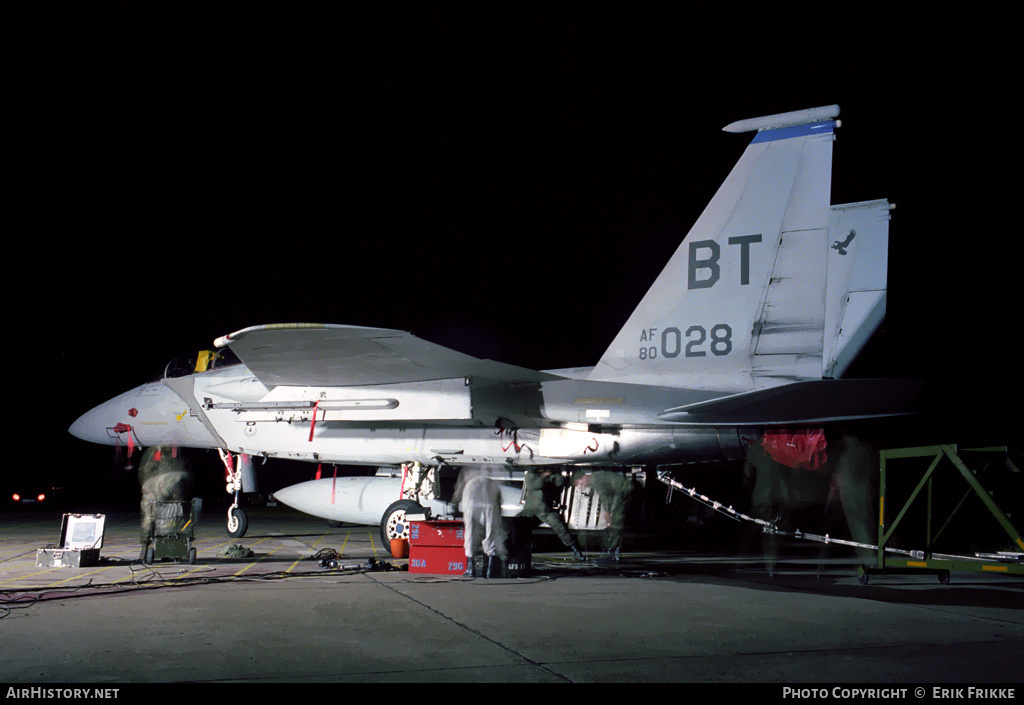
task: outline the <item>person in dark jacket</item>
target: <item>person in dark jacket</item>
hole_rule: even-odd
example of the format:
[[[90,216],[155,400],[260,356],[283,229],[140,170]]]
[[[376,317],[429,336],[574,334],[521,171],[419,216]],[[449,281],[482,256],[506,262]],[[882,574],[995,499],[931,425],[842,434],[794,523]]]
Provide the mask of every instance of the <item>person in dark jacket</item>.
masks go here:
[[[566,483],[566,478],[561,472],[546,468],[527,470],[524,482],[524,507],[520,516],[531,516],[548,525],[556,534],[565,546],[569,548],[577,560],[585,560],[586,558],[577,540],[569,531],[557,507],[562,490]]]
[[[625,520],[634,486],[630,476],[620,471],[610,470],[597,470],[590,474],[590,487],[599,497],[602,514],[607,516],[608,524],[604,532],[605,559],[619,563],[621,556],[621,551],[625,530]]]
[[[193,483],[191,472],[183,457],[171,446],[152,446],[144,452],[139,465],[138,474],[142,494],[140,507],[141,515],[140,539],[143,557],[156,532],[157,526],[157,515],[155,503],[168,502],[189,502]]]

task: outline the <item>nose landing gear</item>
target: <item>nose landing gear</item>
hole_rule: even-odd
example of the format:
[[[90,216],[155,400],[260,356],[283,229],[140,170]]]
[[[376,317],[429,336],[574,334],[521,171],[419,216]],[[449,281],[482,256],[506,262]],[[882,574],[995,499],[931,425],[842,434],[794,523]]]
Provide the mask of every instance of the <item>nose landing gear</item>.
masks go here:
[[[222,449],[217,449],[226,470],[226,491],[233,496],[233,504],[228,508],[226,527],[228,535],[232,538],[243,538],[248,528],[248,520],[246,514],[238,505],[242,487],[242,475],[241,466],[237,468],[231,453]]]

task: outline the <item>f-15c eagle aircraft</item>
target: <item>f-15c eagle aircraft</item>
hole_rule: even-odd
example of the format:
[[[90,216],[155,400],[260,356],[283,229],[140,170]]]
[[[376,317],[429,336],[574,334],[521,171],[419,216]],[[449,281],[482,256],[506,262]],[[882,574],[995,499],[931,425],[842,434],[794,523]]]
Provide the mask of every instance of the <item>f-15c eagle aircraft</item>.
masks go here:
[[[245,533],[245,517],[236,505],[239,490],[250,491],[246,458],[259,457],[404,469],[389,476],[321,479],[278,491],[280,501],[323,518],[393,526],[402,513],[418,507],[444,511],[436,490],[440,476],[463,466],[485,465],[501,468],[509,479],[531,467],[547,465],[621,467],[742,458],[742,431],[904,414],[920,385],[908,381],[840,378],[885,316],[889,203],[885,200],[830,206],[832,150],[839,108],[835,105],[734,122],[723,129],[731,133],[756,132],[745,152],[595,367],[538,371],[475,358],[397,330],[325,324],[274,324],[245,328],[215,340],[216,348],[229,348],[241,363],[206,366],[133,389],[85,413],[69,429],[78,438],[102,444],[168,445],[220,450],[236,500],[228,512],[229,534]],[[518,496],[510,489],[503,498],[506,514],[518,511]]]

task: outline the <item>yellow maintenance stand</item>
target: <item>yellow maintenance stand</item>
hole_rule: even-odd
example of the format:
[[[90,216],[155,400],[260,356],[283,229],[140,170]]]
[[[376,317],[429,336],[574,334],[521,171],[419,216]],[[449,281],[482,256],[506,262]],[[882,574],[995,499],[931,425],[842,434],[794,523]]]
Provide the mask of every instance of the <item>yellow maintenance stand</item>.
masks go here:
[[[880,452],[879,535],[876,567],[861,565],[858,569],[860,582],[866,584],[870,575],[889,573],[918,573],[935,574],[943,585],[948,582],[950,571],[971,571],[1024,576],[1024,539],[979,481],[978,475],[1000,464],[1012,472],[1021,472],[1009,457],[1007,447],[996,447],[965,449],[959,453],[955,444],[942,445],[884,450]],[[972,494],[978,497],[1008,536],[1017,550],[962,556],[933,554],[931,549]],[[892,522],[887,523],[887,471],[894,460],[902,465],[921,465],[906,462],[909,458],[930,458],[931,463]],[[933,484],[937,470],[951,463],[968,486],[959,502],[939,529],[933,532]],[[925,551],[898,551],[900,556],[891,555],[898,549],[890,549],[887,556],[887,545],[914,503],[925,503]],[[983,463],[982,471],[971,470],[965,463],[962,455]]]

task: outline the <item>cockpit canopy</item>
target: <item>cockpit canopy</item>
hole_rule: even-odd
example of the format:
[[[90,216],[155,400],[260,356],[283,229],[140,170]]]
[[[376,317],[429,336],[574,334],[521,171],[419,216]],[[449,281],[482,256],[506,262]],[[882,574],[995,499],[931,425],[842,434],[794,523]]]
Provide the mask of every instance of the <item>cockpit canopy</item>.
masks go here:
[[[228,347],[217,350],[202,350],[195,354],[179,356],[171,360],[166,366],[162,378],[176,378],[210,370],[240,364],[240,360]]]

